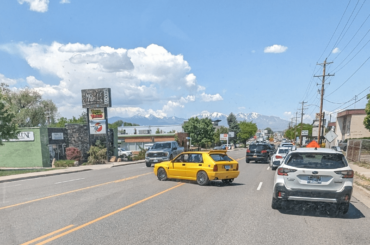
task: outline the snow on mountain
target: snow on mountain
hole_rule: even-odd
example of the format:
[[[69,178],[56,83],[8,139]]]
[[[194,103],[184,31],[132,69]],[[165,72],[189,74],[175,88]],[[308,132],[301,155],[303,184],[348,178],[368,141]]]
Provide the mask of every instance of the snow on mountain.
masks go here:
[[[268,127],[275,131],[280,131],[286,129],[288,125],[289,121],[280,118],[275,116],[270,116],[262,115],[253,111],[252,113],[239,113],[235,115],[238,121],[252,121],[257,124],[259,129],[264,129]],[[125,122],[135,123],[141,125],[167,125],[182,124],[187,119],[175,117],[158,117],[150,114],[148,115],[137,115],[128,118],[114,117],[108,119],[109,123],[112,123],[118,120],[121,120]],[[202,111],[202,112],[191,117],[205,118],[209,118],[213,120],[222,120],[218,125],[227,126],[227,115],[219,112],[214,112]]]

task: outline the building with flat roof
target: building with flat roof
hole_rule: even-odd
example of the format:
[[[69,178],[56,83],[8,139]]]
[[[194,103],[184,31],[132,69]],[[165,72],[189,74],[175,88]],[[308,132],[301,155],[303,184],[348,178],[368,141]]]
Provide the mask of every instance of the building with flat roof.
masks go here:
[[[350,109],[338,113],[337,115],[337,119],[335,127],[335,132],[338,136],[337,138],[337,142],[343,140],[353,138],[357,138],[370,137],[370,130],[366,129],[363,123],[364,119],[365,118],[367,114],[366,115],[365,109]]]
[[[144,149],[144,145],[157,142],[169,141],[173,141],[177,140],[178,144],[186,149],[187,149],[187,142],[186,137],[189,135],[183,131],[182,125],[154,125],[152,126],[124,126],[118,128],[118,142],[121,147],[131,151],[136,152],[140,151],[140,147]]]

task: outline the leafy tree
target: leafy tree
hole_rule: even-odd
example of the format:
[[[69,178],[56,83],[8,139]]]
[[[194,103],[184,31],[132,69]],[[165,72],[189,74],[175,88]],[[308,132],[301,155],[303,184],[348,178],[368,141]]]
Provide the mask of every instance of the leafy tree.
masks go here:
[[[370,94],[367,95],[368,102],[365,108],[365,109],[367,116],[365,118],[363,123],[366,129],[367,128],[369,131],[370,129]]]
[[[212,142],[214,139],[214,130],[213,125],[211,119],[207,118],[200,119],[197,117],[193,118],[191,118],[186,122],[185,122],[183,127],[185,132],[188,133],[191,138],[192,145],[193,144],[198,146],[206,146],[208,142]]]
[[[229,128],[229,132],[234,132],[234,135],[237,136],[240,131],[239,125],[235,115],[233,113],[229,113],[231,114],[227,117],[227,121]],[[236,144],[237,138],[238,137],[235,137],[230,139],[229,138],[229,142],[234,142],[232,143]]]
[[[227,128],[223,126],[220,127],[215,130],[214,138],[214,142],[217,146],[218,145],[221,143],[220,138],[220,134],[227,134],[228,132],[228,128]]]
[[[158,127],[155,133],[157,134],[160,134],[160,131]]]
[[[111,124],[108,124],[108,127],[109,129],[113,129],[123,126],[124,122],[121,120],[119,120]]]
[[[295,135],[299,137],[301,133],[301,124],[296,125],[298,126],[292,127],[290,128],[285,131],[285,137],[291,140],[293,140],[295,136]],[[309,131],[309,135],[312,135],[312,130],[313,126],[312,125],[303,123],[302,128],[303,130],[307,130]]]
[[[1,89],[6,96],[5,97],[6,102],[10,107],[15,116],[12,121],[21,127],[29,127],[45,125],[52,123],[55,123],[55,119],[57,112],[57,108],[54,103],[50,100],[43,100],[41,94],[35,90],[28,88],[16,91],[9,90],[5,84],[1,84]]]
[[[86,112],[80,115],[79,118],[77,118],[73,116],[72,119],[68,119],[64,117],[60,117],[57,121],[56,123],[51,123],[53,124],[48,125],[48,127],[57,128],[64,128],[66,123],[73,124],[85,124],[87,123],[87,119]]]
[[[240,131],[237,136],[238,138],[243,144],[249,139],[255,135],[258,129],[256,123],[243,121],[239,123],[239,125]]]
[[[273,130],[269,127],[265,128],[266,131],[267,129],[267,134],[271,135],[274,134]]]
[[[17,138],[17,135],[19,132],[17,125],[12,120],[16,117],[15,116],[14,114],[6,103],[1,89],[0,94],[0,145],[3,145],[2,141],[4,140],[8,140],[12,138]]]
[[[122,126],[141,126],[139,124],[133,123],[126,122],[122,123],[125,124]]]

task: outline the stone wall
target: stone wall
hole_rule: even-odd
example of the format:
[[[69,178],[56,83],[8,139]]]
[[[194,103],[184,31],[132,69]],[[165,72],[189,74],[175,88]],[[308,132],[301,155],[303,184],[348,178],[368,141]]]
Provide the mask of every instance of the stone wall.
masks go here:
[[[88,153],[90,147],[89,142],[89,129],[87,125],[75,124],[66,124],[66,128],[68,133],[68,139],[69,147],[73,147],[78,148],[81,152],[83,157],[83,161],[87,161],[87,151]]]

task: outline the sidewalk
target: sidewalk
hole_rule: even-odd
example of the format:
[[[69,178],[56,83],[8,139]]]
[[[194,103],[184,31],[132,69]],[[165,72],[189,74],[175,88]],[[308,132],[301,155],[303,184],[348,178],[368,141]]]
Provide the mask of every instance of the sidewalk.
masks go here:
[[[361,186],[360,186],[355,183],[353,183],[353,196],[369,208],[370,208],[370,191]],[[353,171],[365,176],[366,178],[370,178],[370,169],[358,166],[355,164],[351,162],[349,162],[349,165]]]
[[[79,172],[86,171],[95,170],[108,169],[114,167],[126,166],[127,165],[143,163],[146,161],[144,160],[138,160],[140,161],[124,162],[114,162],[106,164],[88,165],[83,165],[76,167],[69,167],[65,169],[52,170],[48,171],[19,174],[0,177],[0,183],[26,179],[44,177],[56,175],[66,174]],[[3,168],[6,169],[10,169],[8,168]],[[28,169],[26,168],[21,168],[24,169]]]

